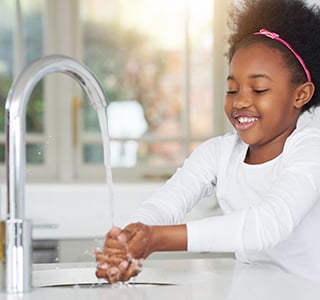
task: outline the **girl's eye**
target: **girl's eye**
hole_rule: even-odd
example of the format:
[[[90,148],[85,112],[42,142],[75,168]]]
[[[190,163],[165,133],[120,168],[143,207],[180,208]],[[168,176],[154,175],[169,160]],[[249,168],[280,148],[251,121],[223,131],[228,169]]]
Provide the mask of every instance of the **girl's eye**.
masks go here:
[[[237,93],[237,91],[235,90],[229,90],[225,93],[227,93],[227,95],[233,95]]]
[[[268,91],[270,89],[253,89],[253,92],[257,94],[262,94]]]

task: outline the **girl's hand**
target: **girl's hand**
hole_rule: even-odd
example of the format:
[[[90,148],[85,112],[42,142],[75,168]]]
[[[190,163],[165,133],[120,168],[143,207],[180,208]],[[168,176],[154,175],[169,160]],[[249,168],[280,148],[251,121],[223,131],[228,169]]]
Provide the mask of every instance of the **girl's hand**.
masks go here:
[[[142,260],[150,254],[148,245],[150,240],[151,228],[148,226],[141,223],[137,223],[135,224],[131,224],[122,230],[117,227],[112,228],[106,237],[105,243],[102,251],[96,251],[97,268],[96,275],[99,278],[105,278],[110,283],[114,283],[118,281],[127,281],[132,277],[137,275],[142,270]]]
[[[133,223],[125,227],[122,232],[118,235],[118,239],[127,245],[128,252],[129,258],[138,260],[147,258],[153,251],[152,246],[152,226],[149,226],[142,223]]]
[[[117,227],[113,227],[108,233],[105,240],[104,246],[102,251],[98,250],[94,250],[96,257],[97,265],[96,276],[99,278],[104,278],[111,282],[115,282],[114,278],[117,272],[116,271],[120,266],[122,267],[121,263],[127,260],[127,249],[125,244],[118,240],[118,236],[121,232],[121,229]]]

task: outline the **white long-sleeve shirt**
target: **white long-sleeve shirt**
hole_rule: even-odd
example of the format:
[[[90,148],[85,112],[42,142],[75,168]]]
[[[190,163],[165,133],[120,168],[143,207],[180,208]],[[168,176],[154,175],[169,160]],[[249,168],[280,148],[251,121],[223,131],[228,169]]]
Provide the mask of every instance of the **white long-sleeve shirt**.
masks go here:
[[[152,225],[166,225],[182,223],[185,216],[200,199],[215,192],[221,208],[223,212],[223,216],[216,216],[187,223],[188,251],[235,252],[238,259],[243,262],[273,264],[291,273],[308,278],[320,280],[320,129],[308,127],[298,127],[286,141],[282,154],[270,161],[261,164],[251,165],[244,162],[248,146],[241,141],[236,133],[210,139],[199,146],[184,163],[167,183],[138,209],[131,221],[138,221]]]

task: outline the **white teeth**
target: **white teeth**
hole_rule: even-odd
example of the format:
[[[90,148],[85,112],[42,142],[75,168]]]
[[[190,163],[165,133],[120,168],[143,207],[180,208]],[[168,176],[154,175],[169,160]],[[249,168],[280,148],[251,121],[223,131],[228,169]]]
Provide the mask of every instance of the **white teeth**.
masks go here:
[[[252,117],[240,116],[242,117],[238,117],[239,124],[240,123],[251,123],[257,120],[257,118]]]

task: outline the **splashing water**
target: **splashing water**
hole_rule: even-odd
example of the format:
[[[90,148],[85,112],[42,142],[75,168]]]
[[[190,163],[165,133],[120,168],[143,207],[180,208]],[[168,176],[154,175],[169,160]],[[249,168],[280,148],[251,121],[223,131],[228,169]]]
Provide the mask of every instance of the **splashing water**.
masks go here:
[[[110,214],[111,226],[115,225],[114,224],[114,216],[113,199],[114,201],[113,183],[111,165],[110,143],[106,111],[104,107],[97,109],[97,113],[101,132],[103,144],[104,158],[104,162],[106,173],[106,181],[108,186],[108,190],[109,202],[108,200]]]

